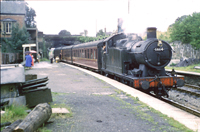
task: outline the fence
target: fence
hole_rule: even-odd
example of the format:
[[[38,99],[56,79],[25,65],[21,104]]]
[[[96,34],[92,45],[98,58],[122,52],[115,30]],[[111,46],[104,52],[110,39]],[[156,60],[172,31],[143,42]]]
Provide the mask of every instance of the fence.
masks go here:
[[[19,63],[19,53],[2,53],[2,64],[10,64]]]

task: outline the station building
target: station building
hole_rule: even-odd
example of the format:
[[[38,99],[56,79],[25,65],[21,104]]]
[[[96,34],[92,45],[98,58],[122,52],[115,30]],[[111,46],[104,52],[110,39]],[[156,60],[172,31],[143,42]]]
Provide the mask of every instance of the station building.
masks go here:
[[[2,43],[2,38],[7,38],[7,39],[11,38],[12,31],[12,27],[15,26],[16,26],[17,22],[19,24],[19,28],[21,28],[25,27],[28,32],[29,32],[30,36],[28,44],[33,44],[36,45],[32,47],[28,46],[25,46],[25,48],[30,48],[28,49],[24,49],[24,51],[27,50],[34,50],[38,51],[38,43],[37,36],[38,31],[37,28],[26,28],[25,20],[26,14],[25,6],[26,8],[26,6],[24,1],[1,1],[0,24],[0,38]],[[2,52],[0,59],[2,64],[6,64],[15,63],[14,60],[16,61],[19,57],[20,56],[15,53],[4,53]]]

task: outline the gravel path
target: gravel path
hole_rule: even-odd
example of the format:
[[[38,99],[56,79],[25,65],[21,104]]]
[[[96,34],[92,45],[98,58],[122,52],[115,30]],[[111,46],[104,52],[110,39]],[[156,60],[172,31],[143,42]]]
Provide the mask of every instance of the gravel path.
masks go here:
[[[61,63],[55,63],[51,64],[48,62],[42,62],[38,64],[36,63],[32,70],[27,70],[24,74],[37,74],[39,78],[43,77],[48,76],[49,80],[48,88],[51,88],[53,99],[52,105],[59,106],[65,106],[70,110],[71,114],[70,116],[66,116],[62,115],[53,117],[51,119],[53,123],[45,125],[46,129],[52,130],[52,132],[67,132],[65,131],[74,132],[139,132],[151,132],[149,131],[158,132],[181,132],[187,130],[182,126],[176,127],[170,123],[171,121],[168,117],[164,116],[142,103],[136,98],[134,98],[127,94],[121,91],[101,80],[83,72],[73,68],[67,66]]]

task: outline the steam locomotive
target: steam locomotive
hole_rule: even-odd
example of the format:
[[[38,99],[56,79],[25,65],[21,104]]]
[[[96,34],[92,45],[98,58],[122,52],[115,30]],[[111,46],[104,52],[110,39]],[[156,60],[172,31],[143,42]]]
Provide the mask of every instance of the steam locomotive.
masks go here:
[[[164,67],[168,65],[171,60],[172,54],[172,49],[170,45],[166,42],[162,40],[156,38],[156,27],[148,27],[147,30],[147,39],[145,40],[135,34],[129,34],[119,33],[111,36],[105,39],[91,42],[68,46],[56,48],[54,51],[54,58],[61,56],[61,61],[86,67],[97,71],[103,74],[137,89],[147,92],[153,91],[155,95],[159,97],[164,96],[168,96],[169,90],[173,87],[182,87],[184,84],[184,77],[175,75],[175,70],[171,74],[167,74]]]

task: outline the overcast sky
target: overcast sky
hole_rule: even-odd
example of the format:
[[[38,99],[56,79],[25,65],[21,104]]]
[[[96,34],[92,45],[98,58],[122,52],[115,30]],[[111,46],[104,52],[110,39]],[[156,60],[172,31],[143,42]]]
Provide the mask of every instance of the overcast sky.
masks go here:
[[[62,30],[66,30],[73,34],[79,34],[85,30],[88,30],[88,36],[95,36],[96,32],[106,27],[106,32],[111,32],[117,29],[117,22],[118,18],[122,18],[125,20],[124,25],[126,28],[126,32],[138,33],[143,33],[147,27],[154,26],[160,31],[166,31],[169,25],[173,23],[179,17],[183,15],[188,15],[194,12],[200,12],[200,0],[129,0],[129,15],[128,12],[128,0],[82,0],[78,1],[78,0],[44,1],[32,1],[28,0],[28,5],[35,10],[37,15],[35,19],[37,23],[37,28],[45,34],[58,34]]]

